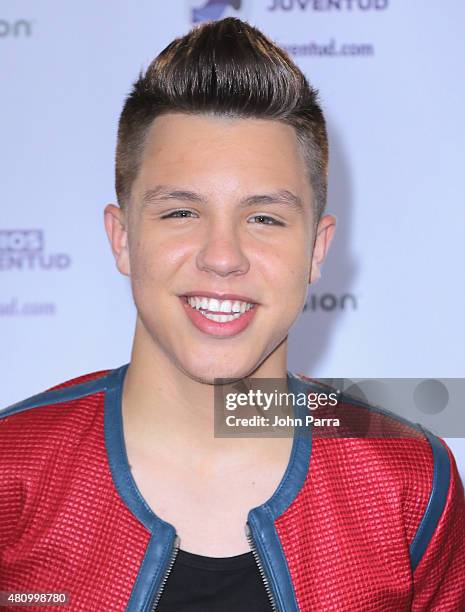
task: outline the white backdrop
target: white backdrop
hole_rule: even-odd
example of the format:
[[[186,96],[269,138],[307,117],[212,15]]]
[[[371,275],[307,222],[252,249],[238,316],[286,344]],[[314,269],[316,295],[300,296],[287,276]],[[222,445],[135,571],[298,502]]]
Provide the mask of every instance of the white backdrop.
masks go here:
[[[186,32],[197,19],[233,15],[246,18],[287,49],[319,91],[329,126],[331,152],[329,210],[338,217],[338,230],[322,278],[309,292],[308,307],[290,334],[290,369],[316,377],[464,377],[465,293],[463,280],[465,207],[464,107],[465,4],[460,0],[360,0],[138,1],[66,2],[18,0],[0,5],[1,135],[0,299],[1,371],[0,406],[5,406],[75,375],[128,362],[135,316],[128,282],[115,269],[103,227],[103,206],[114,199],[113,164],[117,122],[123,101],[137,75],[173,38]],[[465,474],[465,440],[448,439]]]

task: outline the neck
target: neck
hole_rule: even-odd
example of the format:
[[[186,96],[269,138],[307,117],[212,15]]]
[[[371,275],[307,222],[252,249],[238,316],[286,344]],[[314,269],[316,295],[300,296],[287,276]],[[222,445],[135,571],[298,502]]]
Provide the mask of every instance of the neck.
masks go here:
[[[277,443],[278,438],[214,438],[214,398],[215,386],[193,379],[169,358],[161,347],[151,339],[138,318],[130,364],[125,377],[123,392],[123,415],[125,434],[141,450],[150,455],[150,448],[165,449],[167,453],[172,453],[174,449],[189,449],[189,454],[209,459],[239,456],[245,459],[244,453],[254,454],[261,449],[272,452]],[[247,375],[259,378],[285,378],[287,374],[286,362],[287,338],[263,363]]]

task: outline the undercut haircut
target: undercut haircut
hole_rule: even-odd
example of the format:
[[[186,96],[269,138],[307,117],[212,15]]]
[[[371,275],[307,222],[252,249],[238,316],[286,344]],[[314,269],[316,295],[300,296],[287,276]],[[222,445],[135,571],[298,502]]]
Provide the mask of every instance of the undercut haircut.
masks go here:
[[[195,27],[183,37],[176,38],[152,61],[145,72],[141,71],[125,101],[119,120],[116,152],[115,183],[118,204],[123,209],[129,205],[132,187],[140,169],[148,129],[156,117],[171,112],[223,116],[231,118],[273,119],[294,127],[313,193],[315,225],[327,206],[328,142],[325,119],[318,100],[318,92],[310,85],[305,76],[285,51],[270,40],[258,29],[239,19],[230,17],[218,21],[209,21]]]

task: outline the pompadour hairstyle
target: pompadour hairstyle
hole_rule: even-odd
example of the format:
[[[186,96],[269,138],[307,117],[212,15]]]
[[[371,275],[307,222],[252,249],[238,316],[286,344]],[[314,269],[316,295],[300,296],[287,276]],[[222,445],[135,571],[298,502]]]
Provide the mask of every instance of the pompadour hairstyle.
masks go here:
[[[228,17],[222,20],[207,22],[194,28],[184,36],[173,40],[151,63],[145,73],[141,72],[125,102],[119,121],[116,154],[115,185],[119,207],[124,208],[129,204],[132,186],[140,167],[147,131],[154,119],[164,113],[211,114],[236,118],[274,119],[294,127],[306,165],[308,178],[313,190],[316,222],[326,207],[328,160],[328,143],[325,119],[318,101],[318,93],[308,82],[305,76],[288,55],[256,28],[237,18]]]

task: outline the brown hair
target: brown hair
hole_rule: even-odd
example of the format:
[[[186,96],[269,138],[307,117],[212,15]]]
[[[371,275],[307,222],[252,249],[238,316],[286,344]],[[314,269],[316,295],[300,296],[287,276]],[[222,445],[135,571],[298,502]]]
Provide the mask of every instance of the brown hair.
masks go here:
[[[119,121],[116,155],[115,183],[118,202],[123,209],[129,202],[132,185],[137,176],[143,152],[146,133],[153,120],[163,113],[172,112],[212,114],[231,117],[276,119],[295,128],[308,171],[308,176],[314,193],[316,220],[320,218],[326,205],[328,160],[328,142],[324,116],[318,101],[318,92],[311,87],[304,75],[284,50],[278,47],[258,29],[236,18],[229,17],[218,21],[207,22],[192,29],[188,34],[173,41],[152,61],[145,73],[141,72],[125,102]]]

